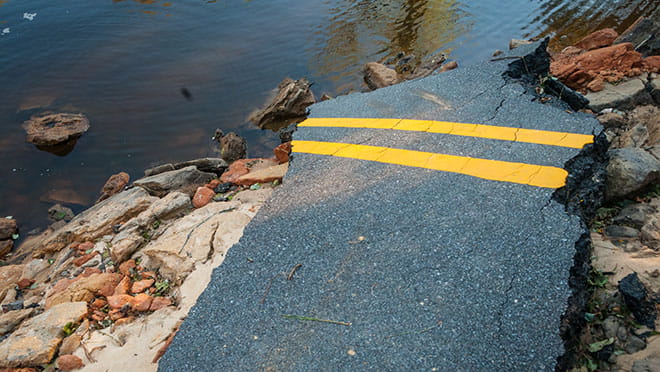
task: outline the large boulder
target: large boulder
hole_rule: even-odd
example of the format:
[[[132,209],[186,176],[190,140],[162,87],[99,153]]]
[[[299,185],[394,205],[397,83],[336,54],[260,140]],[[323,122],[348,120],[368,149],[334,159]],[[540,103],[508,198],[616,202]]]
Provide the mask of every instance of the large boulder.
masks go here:
[[[90,128],[89,121],[83,114],[61,113],[30,117],[31,118],[22,124],[27,134],[27,141],[36,145],[40,149],[54,153],[58,155],[64,155],[71,151],[78,138]]]
[[[80,321],[87,313],[87,304],[83,302],[69,302],[55,306],[41,314],[24,322],[20,328],[12,333],[10,337],[0,343],[0,367],[23,367],[36,366],[50,363],[54,356],[64,336],[63,328],[69,323],[74,324]]]
[[[180,169],[164,172],[137,180],[132,185],[138,186],[146,190],[152,195],[162,197],[170,192],[189,188],[195,185],[199,185],[204,184],[215,178],[216,174],[199,171],[196,166],[192,165]]]
[[[370,62],[365,65],[364,72],[364,80],[368,87],[373,90],[397,84],[400,80],[396,71],[380,63],[374,62]]]
[[[660,161],[644,150],[639,148],[624,148],[612,150],[608,152],[610,160],[607,169],[607,197],[610,199],[616,199],[631,195],[641,190],[651,183],[660,181]]]
[[[588,35],[575,44],[574,46],[581,49],[586,50],[591,50],[609,46],[613,44],[614,41],[619,35],[614,29],[610,28],[606,28],[594,32]]]
[[[248,119],[263,129],[270,129],[277,130],[287,125],[293,120],[300,120],[307,116],[307,108],[316,102],[314,95],[310,89],[311,85],[307,79],[303,78],[296,80],[288,78],[282,81],[278,86],[278,90],[274,98],[268,103],[266,107],[251,114]]]
[[[598,112],[606,108],[614,108],[624,110],[629,110],[638,105],[642,105],[651,103],[652,99],[645,86],[646,74],[641,75],[643,76],[626,79],[617,84],[603,83],[603,89],[597,92],[590,92],[584,96],[589,102],[589,106],[593,111]]]

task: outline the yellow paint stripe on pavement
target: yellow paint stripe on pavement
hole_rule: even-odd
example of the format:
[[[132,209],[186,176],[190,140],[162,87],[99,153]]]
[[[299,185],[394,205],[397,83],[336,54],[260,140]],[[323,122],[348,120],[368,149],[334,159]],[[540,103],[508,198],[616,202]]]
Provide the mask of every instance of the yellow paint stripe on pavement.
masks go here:
[[[593,136],[581,134],[508,127],[486,125],[480,124],[459,123],[439,121],[399,119],[346,118],[310,118],[299,124],[299,127],[332,127],[378,129],[386,129],[435,133],[502,140],[581,149],[585,145],[593,142]]]
[[[555,167],[468,157],[374,146],[342,143],[293,140],[293,153],[303,153],[325,155],[386,163],[463,174],[490,180],[515,183],[547,188],[559,188],[565,185],[565,181],[568,174],[564,169]]]

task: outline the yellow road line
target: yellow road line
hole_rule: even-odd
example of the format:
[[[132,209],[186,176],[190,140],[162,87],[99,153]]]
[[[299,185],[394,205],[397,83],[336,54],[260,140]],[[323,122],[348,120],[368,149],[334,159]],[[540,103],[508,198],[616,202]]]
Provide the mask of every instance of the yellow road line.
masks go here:
[[[343,118],[310,118],[299,124],[299,127],[334,127],[353,128],[386,129],[423,132],[475,137],[556,146],[580,149],[586,145],[593,142],[593,136],[581,134],[549,131],[486,125],[437,121],[398,119]]]
[[[391,148],[375,146],[342,143],[294,140],[292,152],[326,155],[400,165],[463,174],[485,179],[522,184],[546,188],[559,188],[565,185],[565,181],[568,174],[564,169],[554,167],[467,157]]]

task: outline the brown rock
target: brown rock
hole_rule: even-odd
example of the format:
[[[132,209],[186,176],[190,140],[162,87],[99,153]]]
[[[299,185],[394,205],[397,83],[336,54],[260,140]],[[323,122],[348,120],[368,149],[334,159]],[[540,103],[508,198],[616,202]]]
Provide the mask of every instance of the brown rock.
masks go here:
[[[8,265],[6,266],[0,266],[0,302],[3,300],[8,290],[13,287],[20,278],[24,269],[25,265]]]
[[[289,156],[291,152],[292,146],[291,147],[291,142],[286,142],[281,144],[274,149],[274,154],[276,159],[279,164],[281,164],[285,163],[289,161]]]
[[[88,130],[90,126],[89,121],[83,114],[58,113],[60,114],[51,114],[39,116],[33,116],[28,120],[24,122],[23,126],[27,133],[27,141],[41,146],[52,146],[61,144],[68,141],[75,140]]]
[[[65,371],[69,371],[79,369],[84,366],[83,360],[78,357],[74,355],[61,355],[56,359],[57,366],[60,370]]]
[[[364,81],[370,89],[374,90],[399,83],[400,81],[396,71],[380,63],[374,62],[366,63],[364,70]]]
[[[126,316],[125,312],[121,309],[112,309],[114,310],[110,310],[108,314],[109,318],[113,321],[116,321]]]
[[[649,72],[653,72],[660,73],[660,56],[651,56],[644,58],[643,62],[644,70]]]
[[[168,297],[154,297],[152,302],[149,308],[150,311],[155,311],[166,307],[172,305],[172,300]]]
[[[639,17],[636,21],[623,32],[620,37],[615,40],[614,44],[629,42],[636,46],[636,50],[645,56],[656,55],[660,54],[660,22],[656,19],[644,17]]]
[[[33,368],[0,368],[0,372],[38,372],[37,369]]]
[[[214,195],[215,197],[215,193],[212,189],[205,187],[198,187],[196,193],[192,199],[192,203],[195,208],[200,208],[208,204],[212,199]]]
[[[143,278],[156,279],[157,277],[156,273],[153,271],[145,271],[140,273]]]
[[[13,331],[22,321],[31,316],[34,311],[34,308],[28,308],[26,309],[16,310],[5,313],[0,315],[0,337],[8,333]]]
[[[203,186],[213,190],[214,189],[218,186],[220,185],[221,181],[218,179],[214,179],[205,185]]]
[[[458,65],[456,61],[451,61],[444,64],[443,64],[439,71],[441,72],[445,72],[451,70],[452,70],[458,67]]]
[[[93,309],[100,309],[106,305],[107,305],[107,301],[101,298],[96,298],[90,305],[90,307]]]
[[[95,246],[95,244],[93,242],[87,241],[86,242],[80,243],[77,247],[78,250],[84,252],[94,248]]]
[[[123,317],[125,318],[121,318],[115,321],[114,325],[116,326],[114,327],[118,327],[122,325],[127,324],[133,321],[134,319],[134,317]]]
[[[134,301],[132,296],[128,295],[115,295],[107,297],[108,304],[111,309],[121,309],[126,305],[128,305],[132,307],[133,301]]]
[[[34,281],[36,280],[26,278],[22,278],[16,283],[19,288],[19,289],[23,290],[29,287],[36,282]]]
[[[528,45],[533,43],[532,42],[528,40],[520,39],[511,39],[509,43],[509,49],[512,50],[524,45]]]
[[[606,28],[594,32],[588,35],[581,40],[575,44],[575,47],[585,50],[591,50],[599,48],[606,47],[612,45],[614,41],[619,35],[614,29],[610,28]]]
[[[96,267],[88,267],[83,270],[83,272],[78,276],[81,277],[88,277],[92,275],[93,274],[99,274],[103,272],[98,268]]]
[[[219,143],[220,155],[222,159],[228,163],[247,157],[247,141],[243,138],[232,131],[225,135],[220,129],[217,129],[213,138]]]
[[[115,194],[121,192],[128,183],[131,177],[125,172],[120,172],[109,177],[109,178],[106,182],[102,188],[100,197],[97,201],[97,203],[106,199]]]
[[[59,349],[59,353],[62,355],[73,354],[80,345],[82,340],[82,336],[76,333],[74,333],[64,339]]]
[[[13,234],[17,234],[17,225],[16,220],[12,219],[2,218],[0,218],[0,240],[11,239]]]
[[[598,92],[603,90],[604,88],[604,82],[602,78],[600,77],[595,77],[592,81],[587,84],[586,88],[594,92]]]
[[[0,259],[10,252],[12,252],[11,251],[13,247],[13,241],[11,240],[0,240]]]
[[[117,295],[128,294],[129,291],[131,286],[131,281],[129,276],[125,275],[119,283],[115,288],[113,295]]]
[[[266,168],[252,171],[246,175],[239,177],[235,183],[240,185],[247,186],[252,185],[258,183],[266,183],[276,181],[281,181],[288,169],[288,163],[284,163]]]
[[[96,310],[94,310],[91,315],[90,318],[95,321],[100,322],[104,320],[109,315],[104,312]]]
[[[600,76],[609,82],[618,80],[633,72],[633,68],[639,68],[643,66],[641,54],[635,51],[632,44],[628,43],[624,43],[589,51],[579,55],[568,55],[560,53],[554,56],[550,68],[552,75],[558,78],[568,86],[577,90],[584,90],[592,81]],[[598,83],[594,85],[598,88]]]
[[[133,269],[137,266],[135,260],[131,259],[126,261],[119,265],[119,271],[124,275],[130,276],[131,274],[131,269]]]
[[[64,334],[62,330],[66,324],[79,322],[87,313],[87,304],[83,302],[70,302],[57,305],[26,321],[5,340],[0,345],[0,367],[11,367],[47,364],[52,360],[60,344]]]
[[[94,274],[84,278],[80,278],[72,282],[64,289],[60,291],[54,287],[47,295],[45,308],[48,309],[58,304],[69,302],[76,302],[81,301],[90,302],[94,300],[96,296],[109,296],[113,294],[115,288],[122,278],[122,275],[113,273],[103,273],[99,274]]]
[[[250,161],[253,161],[257,159],[242,159],[232,162],[228,169],[222,174],[220,179],[222,183],[229,182],[234,183],[239,177],[244,175],[249,172],[247,165]]]
[[[95,251],[88,254],[86,254],[73,260],[73,264],[79,267],[83,265],[89,261],[96,256],[100,252]]]
[[[287,120],[301,118],[307,116],[307,107],[316,102],[314,95],[310,89],[311,85],[308,80],[304,79],[294,80],[287,78],[282,81],[278,87],[278,92],[273,100],[263,109],[251,114],[248,119],[256,124],[261,128],[270,128],[282,127],[282,122],[286,122]]]
[[[145,279],[138,281],[134,282],[131,288],[131,292],[135,294],[135,293],[139,293],[143,292],[154,284],[154,280],[152,279]]]
[[[149,310],[153,300],[153,297],[144,293],[138,293],[133,299],[133,301],[131,305],[133,310],[141,312],[143,311],[147,311]]]

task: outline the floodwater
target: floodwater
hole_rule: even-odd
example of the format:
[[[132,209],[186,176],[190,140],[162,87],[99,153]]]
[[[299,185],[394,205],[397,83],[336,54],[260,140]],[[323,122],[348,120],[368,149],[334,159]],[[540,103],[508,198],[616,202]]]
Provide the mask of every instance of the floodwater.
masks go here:
[[[260,106],[284,77],[308,77],[318,98],[323,92],[335,95],[363,90],[360,69],[365,63],[405,52],[421,59],[443,52],[463,66],[490,57],[494,50],[506,48],[509,39],[554,35],[555,46],[567,45],[594,30],[610,26],[621,32],[639,16],[660,17],[660,1],[654,0],[471,0],[206,0],[111,0],[89,1],[67,0],[0,0],[0,179],[0,215],[15,215],[23,232],[46,225],[46,209],[59,199],[77,212],[93,203],[108,176],[124,170],[137,180],[145,168],[166,162],[182,161],[215,154],[211,137],[216,127],[247,137],[250,156],[269,156],[279,140],[274,132],[262,131],[245,121],[250,112]],[[91,129],[80,139],[72,152],[63,157],[42,151],[26,142],[21,123],[31,116],[46,111],[85,113],[91,121]],[[191,101],[180,93],[184,86],[191,94]]]

